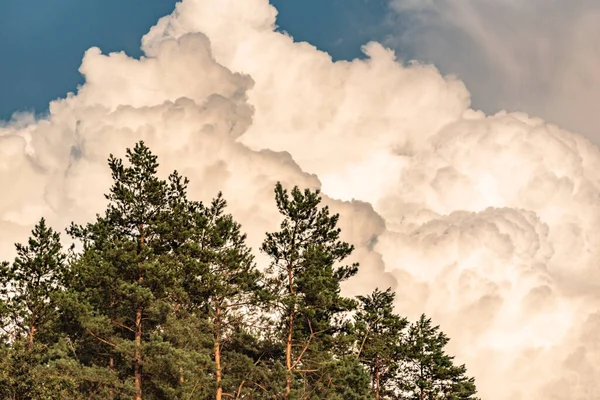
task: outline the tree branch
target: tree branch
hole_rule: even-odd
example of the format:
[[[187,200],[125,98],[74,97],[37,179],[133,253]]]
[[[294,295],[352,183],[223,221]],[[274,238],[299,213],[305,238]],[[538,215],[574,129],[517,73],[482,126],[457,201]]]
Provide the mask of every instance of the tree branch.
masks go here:
[[[95,338],[102,342],[111,346],[118,349],[119,347],[119,346],[107,340],[102,338],[99,336],[95,334],[88,328],[85,330]]]

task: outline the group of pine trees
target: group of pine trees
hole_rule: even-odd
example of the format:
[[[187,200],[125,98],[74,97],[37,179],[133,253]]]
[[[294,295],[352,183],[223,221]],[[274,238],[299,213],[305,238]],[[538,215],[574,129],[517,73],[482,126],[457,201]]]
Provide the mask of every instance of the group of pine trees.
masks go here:
[[[79,245],[64,249],[59,235],[41,219],[27,244],[16,244],[17,255],[13,263],[0,263],[0,398],[9,400],[50,399],[298,399],[388,399],[427,400],[475,399],[475,381],[443,351],[448,339],[425,315],[411,325],[393,311],[394,294],[390,289],[351,299],[341,295],[340,284],[355,275],[359,266],[342,264],[354,248],[339,239],[338,217],[320,205],[319,191],[284,190],[279,183],[275,188],[275,200],[283,219],[280,230],[267,234],[260,250],[271,259],[269,265],[257,267],[239,224],[226,211],[226,203],[220,194],[209,205],[190,200],[186,194],[187,180],[174,172],[166,181],[157,178],[157,157],[141,142],[127,152],[127,162],[112,156],[108,158],[113,180],[106,211],[86,226],[72,224],[67,232]]]

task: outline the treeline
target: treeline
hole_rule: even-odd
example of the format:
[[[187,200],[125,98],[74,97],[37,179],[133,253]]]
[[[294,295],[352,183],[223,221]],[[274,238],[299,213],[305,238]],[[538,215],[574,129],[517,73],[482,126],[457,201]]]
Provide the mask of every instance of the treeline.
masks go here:
[[[0,265],[0,398],[5,399],[337,399],[395,399],[426,400],[475,399],[475,381],[443,351],[448,339],[426,316],[411,324],[393,311],[394,294],[390,289],[351,299],[340,294],[340,284],[356,275],[359,265],[344,265],[344,260],[353,252],[353,246],[339,239],[338,217],[320,205],[319,191],[284,190],[279,183],[275,188],[275,202],[284,219],[278,232],[267,233],[260,250],[271,260],[269,265],[257,267],[240,225],[226,212],[226,203],[220,194],[208,205],[187,199],[187,180],[174,171],[166,181],[157,178],[157,157],[141,142],[127,152],[126,160],[109,157],[113,183],[107,196],[107,209],[88,225],[71,225],[67,232],[79,245],[64,249],[60,236],[41,219],[26,244],[16,244],[16,260]]]

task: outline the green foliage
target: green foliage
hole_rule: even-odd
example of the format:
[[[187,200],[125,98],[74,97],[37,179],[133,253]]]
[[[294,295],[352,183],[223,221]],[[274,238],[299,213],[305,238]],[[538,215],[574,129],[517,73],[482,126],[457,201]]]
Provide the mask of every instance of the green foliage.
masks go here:
[[[13,340],[27,340],[31,351],[36,340],[39,336],[42,340],[51,340],[48,336],[52,334],[50,327],[57,317],[55,296],[62,288],[66,271],[65,262],[66,257],[62,250],[59,234],[47,226],[43,217],[34,228],[27,245],[16,244],[17,256],[12,264],[4,263],[0,266],[0,322],[4,328],[2,332]]]
[[[59,234],[51,229],[42,218],[34,228],[27,244],[16,244],[17,255],[13,263],[1,263],[0,268],[0,319],[3,341],[0,353],[0,397],[10,399],[54,399],[69,398],[69,385],[65,378],[54,373],[50,363],[52,359],[51,354],[47,349],[52,349],[58,339],[56,327],[59,316],[57,300],[63,288],[67,271],[66,256],[63,252]]]
[[[445,334],[439,330],[439,326],[433,326],[431,320],[423,314],[409,329],[406,342],[406,354],[402,371],[404,399],[410,400],[435,399],[455,400],[464,399],[476,400],[474,379],[466,376],[466,369],[465,365],[455,366],[452,358],[443,351],[449,340]]]
[[[13,263],[0,263],[0,398],[14,400],[220,399],[362,400],[367,399],[446,400],[475,399],[475,381],[443,351],[449,339],[424,316],[407,329],[407,321],[393,312],[394,294],[390,289],[351,299],[341,295],[340,284],[355,275],[359,266],[342,264],[354,247],[340,240],[339,217],[322,206],[319,191],[284,190],[280,183],[275,188],[275,200],[283,219],[279,232],[267,233],[261,249],[271,260],[264,273],[257,267],[240,225],[226,211],[226,202],[220,193],[207,205],[187,198],[187,180],[174,171],[166,180],[159,179],[157,158],[142,141],[126,152],[126,161],[110,156],[108,161],[113,177],[105,211],[85,226],[72,224],[67,232],[82,245],[65,254],[58,234],[40,220],[26,245],[16,244],[17,256]]]
[[[301,191],[296,187],[289,193],[278,183],[274,190],[277,206],[284,218],[278,232],[268,233],[261,249],[272,260],[267,270],[269,287],[271,291],[277,315],[277,324],[281,346],[285,348],[285,360],[280,361],[287,369],[286,397],[301,397],[298,393],[310,392],[322,380],[322,367],[332,361],[334,354],[330,351],[342,326],[342,317],[356,306],[354,301],[340,295],[340,286],[342,282],[356,274],[358,265],[345,266],[336,265],[352,253],[354,246],[339,240],[340,230],[337,226],[339,215],[330,215],[327,207],[319,207],[321,198],[318,191]]]
[[[72,302],[78,308],[69,310],[80,325],[80,352],[87,365],[105,366],[118,378],[120,386],[109,389],[115,391],[130,387],[133,378],[136,393],[142,392],[142,383],[159,371],[162,378],[177,380],[160,368],[170,359],[178,359],[178,350],[164,339],[164,327],[173,309],[182,270],[178,259],[174,253],[181,244],[180,230],[181,213],[186,211],[186,181],[175,172],[165,182],[157,177],[157,157],[141,142],[132,150],[127,150],[128,167],[121,160],[111,156],[108,160],[114,182],[107,197],[108,203],[104,216],[98,215],[96,221],[84,227],[73,225],[68,232],[83,242],[84,251],[73,266],[74,270],[71,295],[78,301]],[[171,394],[157,378],[144,391],[153,398],[163,398]]]
[[[310,396],[303,396],[300,398],[341,400],[366,400],[372,398],[369,388],[369,376],[359,361],[355,357],[348,355],[349,356],[335,357],[323,364],[320,370],[321,376],[317,379],[312,387],[312,392]]]
[[[197,319],[206,323],[206,328],[211,334],[210,344],[206,351],[210,348],[213,364],[210,369],[214,377],[214,391],[230,395],[244,389],[247,370],[254,369],[254,361],[251,356],[245,354],[243,345],[232,352],[230,348],[241,344],[250,326],[258,322],[251,316],[258,313],[260,299],[265,297],[262,287],[262,274],[256,269],[251,249],[245,245],[246,235],[241,233],[241,226],[233,220],[232,216],[225,213],[226,202],[220,193],[207,208],[199,203],[190,203],[187,221],[188,237],[177,252],[182,262],[181,290],[185,295],[180,305]]]
[[[393,308],[395,294],[390,288],[385,291],[375,290],[370,296],[358,296],[359,307],[355,317],[354,332],[357,338],[358,358],[368,370],[370,374],[372,391],[378,398],[381,396],[386,397],[393,396],[398,390],[397,376],[400,366],[398,362],[404,355],[405,350],[403,340],[404,329],[407,325],[407,320],[395,314]]]

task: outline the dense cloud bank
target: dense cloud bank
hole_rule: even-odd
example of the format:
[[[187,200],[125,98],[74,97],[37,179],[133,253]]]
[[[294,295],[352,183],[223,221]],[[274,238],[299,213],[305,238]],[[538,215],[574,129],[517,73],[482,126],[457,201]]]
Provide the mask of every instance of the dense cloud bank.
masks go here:
[[[51,103],[49,116],[41,121],[24,114],[0,126],[0,183],[7,188],[0,199],[0,256],[10,258],[12,243],[23,239],[42,214],[58,229],[73,221],[83,222],[102,209],[110,178],[105,160],[110,152],[122,157],[124,149],[142,138],[158,156],[164,175],[174,169],[191,178],[190,197],[207,201],[222,189],[234,214],[249,234],[250,244],[256,249],[266,231],[276,230],[279,220],[272,193],[275,182],[324,189],[325,201],[341,218],[344,239],[356,245],[355,260],[362,263],[361,273],[345,287],[349,295],[391,286],[397,291],[398,311],[412,318],[425,311],[452,337],[452,350],[476,378],[482,398],[495,400],[538,399],[592,399],[598,396],[600,318],[598,298],[600,238],[595,228],[600,224],[600,151],[586,139],[518,112],[487,116],[470,108],[470,95],[461,80],[442,76],[430,65],[396,63],[393,52],[374,42],[364,46],[368,59],[333,63],[328,55],[275,31],[276,10],[264,0],[185,0],[142,39],[146,56],[137,61],[121,53],[105,55],[96,47],[86,52],[81,68],[87,82],[76,93]]]

